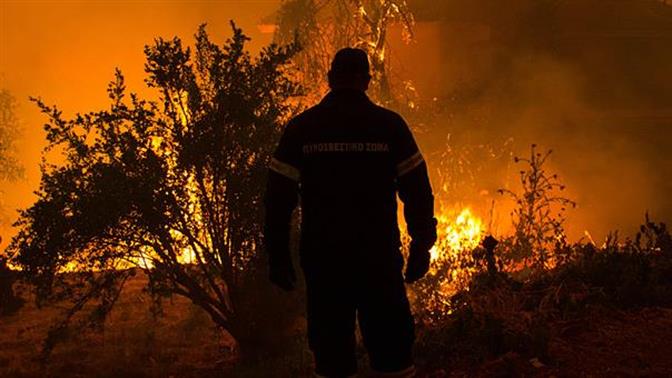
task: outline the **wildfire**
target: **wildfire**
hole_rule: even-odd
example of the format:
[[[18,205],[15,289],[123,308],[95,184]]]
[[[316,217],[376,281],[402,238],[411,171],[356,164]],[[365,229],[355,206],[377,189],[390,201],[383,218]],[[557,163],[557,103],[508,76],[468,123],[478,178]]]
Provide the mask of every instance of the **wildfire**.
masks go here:
[[[440,262],[444,260],[454,260],[460,254],[464,252],[469,252],[479,245],[484,232],[483,223],[481,219],[474,215],[470,208],[463,208],[456,217],[453,212],[443,212],[437,216],[438,225],[437,229],[438,239],[434,247],[430,250],[432,262]]]
[[[483,221],[468,207],[446,205],[444,201],[438,200],[439,209],[436,213],[437,223],[437,241],[430,251],[431,259],[430,271],[422,283],[411,288],[410,295],[411,300],[420,306],[426,312],[434,314],[448,314],[451,310],[451,297],[461,290],[468,289],[468,284],[478,268],[475,263],[473,251],[479,246],[486,231]]]

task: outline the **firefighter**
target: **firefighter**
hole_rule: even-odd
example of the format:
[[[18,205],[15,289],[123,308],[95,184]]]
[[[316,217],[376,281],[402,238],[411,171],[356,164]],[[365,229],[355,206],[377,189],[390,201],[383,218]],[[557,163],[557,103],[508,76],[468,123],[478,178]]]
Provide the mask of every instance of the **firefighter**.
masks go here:
[[[422,278],[429,269],[430,250],[436,239],[436,221],[433,214],[433,196],[424,160],[405,121],[398,114],[374,104],[365,94],[371,79],[367,54],[361,49],[344,48],[335,55],[328,75],[330,91],[319,104],[307,110],[289,122],[270,163],[265,200],[266,217],[264,233],[267,251],[269,255],[270,281],[288,291],[294,289],[296,280],[289,244],[291,214],[301,199],[300,265],[306,282],[308,339],[315,361],[316,375],[330,377],[348,377],[357,371],[355,329],[357,322],[373,371],[388,376],[410,377],[414,375],[412,348],[414,340],[414,323],[404,285]],[[411,238],[410,251],[404,274],[397,214],[397,193],[404,205],[404,215]]]

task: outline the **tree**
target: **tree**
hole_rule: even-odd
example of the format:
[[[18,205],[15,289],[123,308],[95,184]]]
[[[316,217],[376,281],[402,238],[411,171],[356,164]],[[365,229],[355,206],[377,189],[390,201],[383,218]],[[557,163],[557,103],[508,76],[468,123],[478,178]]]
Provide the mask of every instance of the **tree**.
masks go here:
[[[371,65],[373,95],[386,105],[394,100],[390,80],[387,50],[387,35],[389,26],[395,22],[401,23],[405,37],[410,40],[413,34],[414,18],[405,0],[288,0],[283,3],[279,12],[279,27],[276,33],[276,39],[282,43],[298,37],[302,50],[297,59],[306,86],[315,89],[324,88],[326,75],[329,69],[330,60],[338,49],[345,47],[359,47],[368,52]]]
[[[232,22],[233,36],[220,47],[210,40],[203,25],[195,35],[195,49],[185,48],[178,37],[171,40],[156,39],[153,45],[145,47],[147,86],[158,90],[159,102],[148,101],[127,93],[122,73],[118,70],[108,89],[110,108],[65,119],[56,107],[46,105],[41,99],[32,99],[50,119],[45,126],[48,143],[45,153],[56,149],[63,152],[65,163],[56,165],[44,162],[38,200],[20,214],[19,231],[10,248],[12,259],[36,285],[39,300],[62,296],[74,301],[63,322],[52,330],[52,339],[56,339],[87,302],[98,300],[99,305],[84,321],[84,325],[103,320],[114,304],[126,280],[139,268],[149,277],[148,289],[154,295],[174,294],[186,297],[205,311],[216,324],[230,332],[252,354],[255,321],[266,314],[254,302],[265,298],[262,291],[250,293],[251,287],[259,288],[267,280],[261,280],[261,205],[267,165],[283,124],[296,110],[289,102],[300,88],[287,76],[288,63],[297,50],[296,43],[285,46],[269,45],[254,60],[244,48],[248,38]],[[71,275],[58,274],[67,270],[77,270]]]

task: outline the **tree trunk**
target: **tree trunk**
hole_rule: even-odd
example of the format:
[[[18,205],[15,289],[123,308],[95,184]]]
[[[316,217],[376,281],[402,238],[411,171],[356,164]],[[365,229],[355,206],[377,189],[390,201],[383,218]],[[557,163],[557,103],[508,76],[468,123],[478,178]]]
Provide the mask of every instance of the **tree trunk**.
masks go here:
[[[250,274],[231,294],[235,313],[231,321],[231,333],[236,341],[238,350],[243,363],[247,364],[287,354],[287,348],[302,330],[297,327],[305,311],[304,292],[300,287],[290,293],[284,292],[273,286],[268,279],[267,270],[258,266],[253,268],[255,274]]]
[[[15,273],[8,268],[4,260],[0,260],[0,315],[10,315],[16,312],[23,304],[23,300],[14,294],[13,286],[16,279]]]

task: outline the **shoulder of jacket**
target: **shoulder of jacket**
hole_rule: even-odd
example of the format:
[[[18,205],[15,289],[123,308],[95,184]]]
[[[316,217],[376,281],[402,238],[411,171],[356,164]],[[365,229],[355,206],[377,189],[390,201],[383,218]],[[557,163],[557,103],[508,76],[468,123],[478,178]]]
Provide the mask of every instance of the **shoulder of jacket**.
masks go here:
[[[306,109],[296,116],[290,120],[289,125],[293,125],[295,127],[299,127],[299,126],[308,122],[320,113],[320,105],[318,104]]]
[[[391,127],[397,128],[406,126],[406,123],[402,116],[396,112],[376,104],[373,104],[376,115],[382,119]]]

